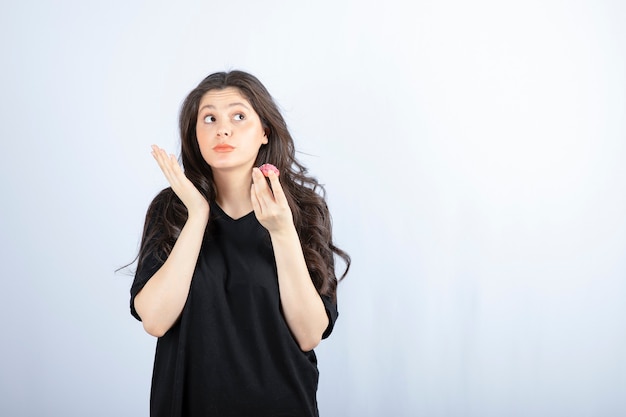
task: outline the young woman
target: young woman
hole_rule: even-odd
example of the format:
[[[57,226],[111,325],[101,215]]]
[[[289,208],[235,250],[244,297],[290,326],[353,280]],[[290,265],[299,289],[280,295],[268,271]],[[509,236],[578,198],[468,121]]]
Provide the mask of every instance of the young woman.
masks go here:
[[[316,395],[318,379],[317,361],[313,349],[330,334],[337,316],[335,254],[346,262],[345,276],[350,264],[349,256],[333,244],[330,217],[321,186],[295,158],[294,144],[284,120],[267,90],[253,75],[240,71],[212,74],[203,80],[185,99],[180,114],[181,156],[184,172],[175,157],[154,145],[152,153],[170,185],[156,196],[147,211],[135,278],[131,290],[131,311],[149,334],[158,337],[151,390],[151,416],[318,416]],[[272,163],[280,173],[269,172],[267,179],[258,167],[265,163]]]

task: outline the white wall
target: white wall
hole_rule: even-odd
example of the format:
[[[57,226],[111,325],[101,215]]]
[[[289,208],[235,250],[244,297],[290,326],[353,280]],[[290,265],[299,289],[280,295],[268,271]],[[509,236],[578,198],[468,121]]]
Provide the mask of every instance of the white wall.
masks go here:
[[[353,271],[340,286],[340,317],[333,335],[318,348],[321,376],[319,399],[321,416],[617,416],[626,414],[626,156],[626,7],[620,1],[530,2],[399,1],[305,2],[273,1],[208,2],[122,1],[97,2],[36,0],[4,5],[0,14],[0,136],[2,140],[0,225],[1,271],[0,416],[147,416],[154,342],[128,312],[130,276],[111,271],[135,257],[147,204],[166,183],[148,152],[151,143],[177,150],[177,112],[182,99],[206,74],[225,69],[247,69],[263,81],[281,105],[308,167],[327,187],[337,243],[353,256]]]

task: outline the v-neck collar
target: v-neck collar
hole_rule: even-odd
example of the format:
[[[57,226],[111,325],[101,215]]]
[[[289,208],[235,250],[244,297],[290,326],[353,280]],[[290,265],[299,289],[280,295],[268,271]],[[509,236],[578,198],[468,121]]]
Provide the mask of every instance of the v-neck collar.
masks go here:
[[[238,222],[242,221],[247,218],[254,215],[254,210],[252,210],[246,214],[236,219],[232,217],[222,209],[216,201],[214,201],[213,204],[214,208],[216,208],[219,216],[224,218],[231,222]]]

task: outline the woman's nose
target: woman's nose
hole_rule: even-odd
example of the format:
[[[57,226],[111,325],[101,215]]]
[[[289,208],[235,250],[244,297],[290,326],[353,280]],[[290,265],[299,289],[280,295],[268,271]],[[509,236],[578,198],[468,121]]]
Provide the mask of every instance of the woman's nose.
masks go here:
[[[231,131],[229,126],[225,123],[221,123],[218,127],[217,132],[218,136],[230,136]]]

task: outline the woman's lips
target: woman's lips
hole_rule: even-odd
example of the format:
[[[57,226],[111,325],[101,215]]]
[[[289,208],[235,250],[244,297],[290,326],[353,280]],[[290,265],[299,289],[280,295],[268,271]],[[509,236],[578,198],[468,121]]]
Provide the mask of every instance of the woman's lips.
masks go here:
[[[226,144],[218,144],[212,148],[214,151],[220,153],[229,152],[235,149],[234,147]]]

